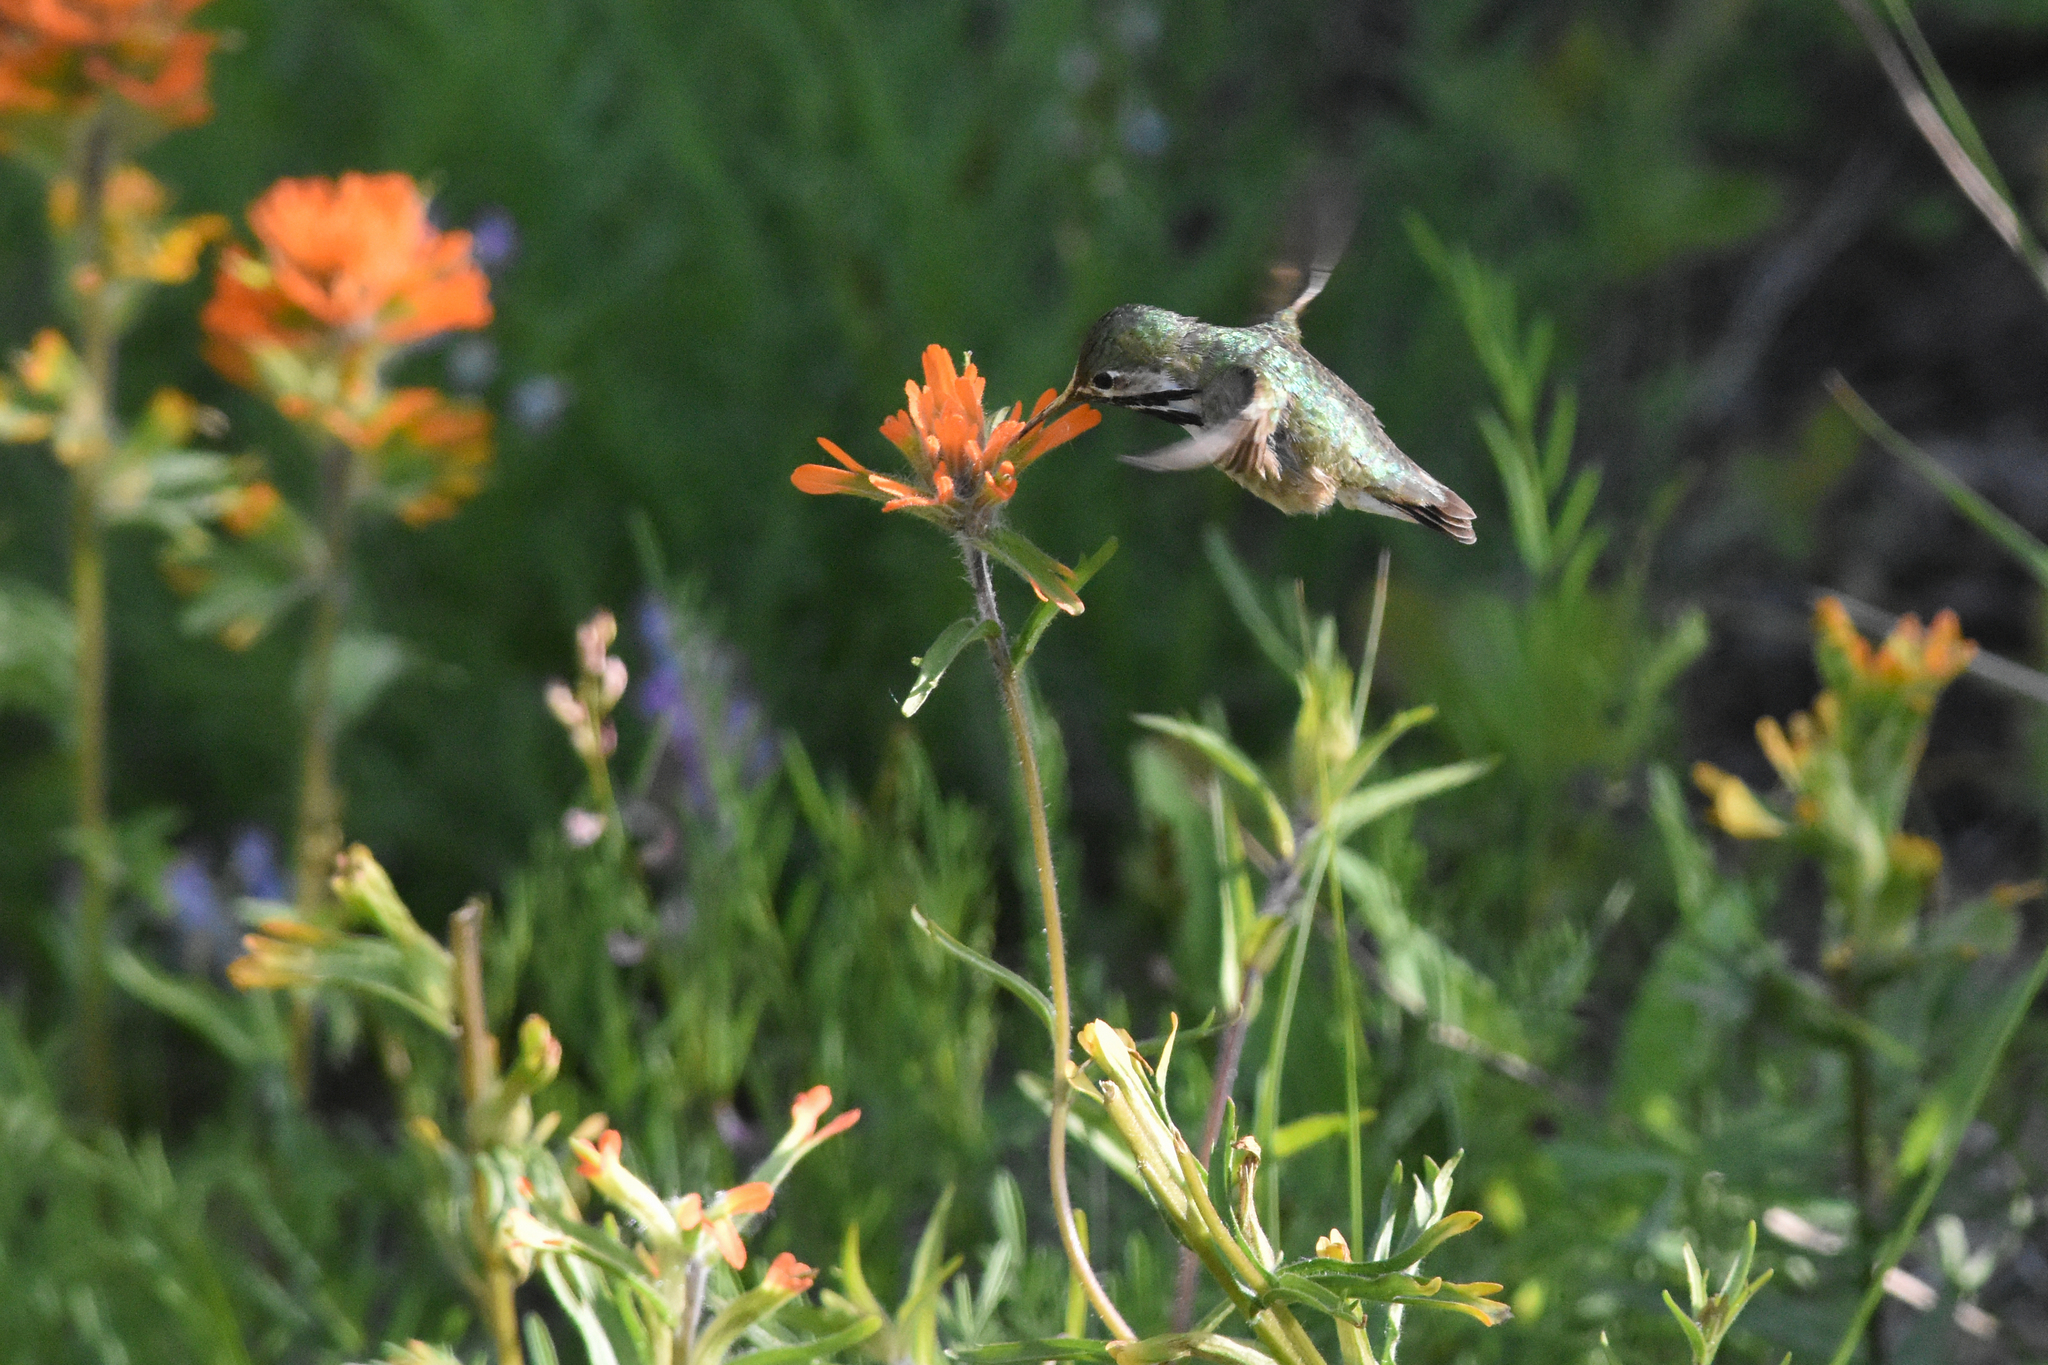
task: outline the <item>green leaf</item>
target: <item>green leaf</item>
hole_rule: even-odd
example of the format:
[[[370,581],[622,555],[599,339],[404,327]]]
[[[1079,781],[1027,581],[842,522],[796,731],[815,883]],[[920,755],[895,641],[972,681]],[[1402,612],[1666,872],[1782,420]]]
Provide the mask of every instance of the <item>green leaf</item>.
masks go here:
[[[1084,1090],[1069,1091],[1078,1102],[1069,1107],[1067,1122],[1069,1136],[1089,1147],[1107,1167],[1149,1198],[1151,1194],[1132,1154],[1100,1105],[1089,1100]],[[1045,1079],[1033,1073],[1021,1072],[1016,1077],[1017,1086],[1042,1114],[1050,1116],[1051,1106],[1049,1087]]]
[[[1468,1231],[1482,1221],[1481,1215],[1472,1211],[1462,1211],[1447,1215],[1433,1223],[1400,1251],[1383,1259],[1363,1263],[1325,1258],[1307,1258],[1283,1265],[1281,1269],[1328,1283],[1339,1282],[1352,1285],[1386,1278],[1389,1274],[1409,1269],[1448,1239]],[[1354,1287],[1343,1292],[1356,1296],[1364,1291]]]
[[[1165,1362],[1194,1357],[1217,1362],[1221,1365],[1276,1365],[1274,1358],[1251,1344],[1213,1332],[1196,1331],[1158,1336],[1134,1342],[1113,1345],[1110,1351],[1120,1365],[1161,1365]]]
[[[618,1365],[617,1353],[594,1307],[581,1291],[580,1275],[597,1273],[586,1266],[581,1266],[560,1256],[544,1255],[538,1258],[539,1267],[557,1301],[569,1316],[583,1342],[590,1365]]]
[[[1406,709],[1392,717],[1381,729],[1359,746],[1340,771],[1332,789],[1340,796],[1349,793],[1396,740],[1409,731],[1433,719],[1438,711],[1432,704]]]
[[[1682,1311],[1667,1289],[1662,1296],[1668,1308],[1679,1324],[1686,1338],[1695,1363],[1707,1360],[1705,1338],[1691,1317]]]
[[[629,1286],[645,1304],[651,1307],[664,1323],[673,1322],[673,1314],[633,1253],[616,1240],[579,1222],[551,1218],[549,1225],[576,1243],[574,1253]]]
[[[1284,1302],[1310,1307],[1335,1319],[1357,1324],[1362,1320],[1335,1290],[1299,1274],[1281,1273],[1273,1276],[1267,1287],[1259,1296],[1263,1302]]]
[[[946,1355],[967,1365],[1028,1365],[1043,1361],[1081,1361],[1113,1363],[1105,1343],[1086,1339],[1062,1337],[990,1344],[976,1347],[947,1349]]]
[[[981,539],[982,548],[1033,584],[1043,598],[1069,614],[1078,615],[1085,609],[1073,586],[1074,573],[1016,531],[998,527]]]
[[[109,976],[134,998],[189,1027],[235,1064],[248,1067],[276,1054],[251,1032],[240,1015],[243,1001],[197,983],[168,976],[124,947],[116,947],[109,955],[106,963]]]
[[[0,710],[20,706],[59,724],[66,717],[72,689],[73,633],[69,609],[61,599],[36,586],[17,580],[0,581]]]
[[[1262,652],[1280,671],[1292,675],[1303,665],[1300,652],[1287,642],[1259,600],[1257,591],[1221,529],[1213,525],[1204,532],[1204,547],[1212,567],[1238,617]]]
[[[1291,822],[1283,805],[1255,764],[1229,740],[1210,728],[1188,721],[1152,714],[1138,714],[1133,719],[1144,727],[1180,740],[1199,752],[1221,771],[1261,801],[1271,824],[1273,837],[1283,856],[1291,855],[1294,841]]]
[[[1488,759],[1450,764],[1423,770],[1366,787],[1339,800],[1332,809],[1328,822],[1329,835],[1340,843],[1361,827],[1395,810],[1470,782],[1490,771],[1496,760]]]
[[[840,1330],[808,1341],[750,1352],[731,1358],[736,1362],[745,1362],[749,1365],[804,1365],[857,1345],[875,1334],[883,1325],[883,1318],[869,1314]]]
[[[1019,637],[1014,653],[1016,663],[1021,664],[1033,654],[1040,640],[1060,611],[1055,603],[1046,600],[1036,607]],[[1072,585],[1077,594],[1117,552],[1119,541],[1111,536],[1092,554],[1080,562],[1072,572]]]
[[[545,1323],[536,1313],[528,1312],[523,1317],[521,1327],[526,1356],[533,1365],[559,1365],[559,1357]]]
[[[930,920],[913,905],[911,912],[912,921],[942,949],[981,972],[1029,1006],[1051,1032],[1055,1021],[1054,1007],[1049,998],[1028,980],[959,940]]]
[[[936,688],[946,671],[962,649],[972,642],[993,638],[1000,629],[998,622],[963,617],[949,625],[933,642],[922,656],[911,661],[919,666],[919,673],[900,709],[906,718],[915,715]]]
[[[1965,482],[1889,425],[1839,374],[1829,376],[1827,384],[1834,399],[1865,434],[1901,460],[1944,495],[1956,509],[2021,562],[2042,586],[2048,586],[2048,545],[2044,545],[2011,518],[1987,501]]]
[[[1346,1115],[1338,1111],[1306,1116],[1282,1125],[1275,1131],[1273,1147],[1267,1154],[1272,1160],[1286,1159],[1346,1132]],[[1355,1124],[1361,1126],[1371,1121],[1377,1114],[1372,1108],[1361,1108],[1355,1116]]]
[[[331,661],[331,705],[337,727],[345,728],[366,715],[376,701],[407,667],[410,660],[406,646],[394,637],[363,632],[345,632],[335,641]]]

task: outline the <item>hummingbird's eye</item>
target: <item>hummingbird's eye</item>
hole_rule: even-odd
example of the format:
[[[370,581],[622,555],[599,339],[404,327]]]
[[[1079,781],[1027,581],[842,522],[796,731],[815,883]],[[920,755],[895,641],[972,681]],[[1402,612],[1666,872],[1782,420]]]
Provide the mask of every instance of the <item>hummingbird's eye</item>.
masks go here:
[[[1091,380],[1091,387],[1100,390],[1107,390],[1114,386],[1118,377],[1116,372],[1112,370],[1103,370],[1095,373]]]

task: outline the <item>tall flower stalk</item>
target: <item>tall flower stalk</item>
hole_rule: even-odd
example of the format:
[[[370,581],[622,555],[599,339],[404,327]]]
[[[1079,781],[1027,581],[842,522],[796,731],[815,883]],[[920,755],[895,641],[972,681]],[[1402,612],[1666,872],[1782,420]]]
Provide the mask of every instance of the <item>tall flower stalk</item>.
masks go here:
[[[490,414],[429,388],[391,388],[385,372],[405,348],[445,331],[483,327],[493,317],[485,275],[472,259],[468,232],[437,230],[428,219],[426,198],[409,175],[351,173],[280,181],[253,204],[246,215],[260,252],[227,247],[203,318],[209,359],[224,375],[268,397],[316,455],[316,502],[296,560],[297,580],[272,596],[277,605],[310,598],[312,618],[305,648],[301,709],[300,777],[293,852],[298,909],[313,919],[328,901],[328,875],[343,844],[343,793],[335,775],[335,750],[344,718],[338,706],[334,666],[349,618],[353,533],[362,514],[382,512],[416,527],[451,515],[477,489],[490,453]],[[308,1069],[309,1008],[303,996],[295,1010],[296,1072],[303,1092]],[[236,622],[231,638],[246,644],[262,623]]]
[[[483,327],[492,317],[486,278],[470,257],[469,233],[437,230],[428,220],[426,199],[409,176],[351,174],[280,181],[251,206],[247,219],[260,244],[260,255],[228,247],[203,316],[210,360],[227,376],[268,396],[317,454],[317,503],[312,520],[315,538],[302,591],[314,604],[306,660],[297,833],[294,848],[299,906],[310,911],[324,899],[326,876],[341,845],[342,798],[332,771],[338,723],[333,684],[334,657],[349,607],[351,544],[359,512],[384,510],[415,526],[450,515],[475,490],[489,453],[489,415],[430,389],[388,387],[384,371],[403,348],[442,331]]]
[[[109,521],[142,508],[110,506],[109,475],[126,454],[115,394],[119,342],[150,285],[190,279],[200,250],[220,227],[214,218],[167,221],[162,187],[124,159],[161,131],[204,121],[211,112],[205,88],[207,58],[215,39],[184,24],[204,0],[80,0],[67,4],[0,0],[0,147],[44,176],[61,271],[55,292],[70,321],[70,336],[47,331],[16,367],[19,385],[0,384],[0,440],[47,440],[70,475],[68,545],[73,631],[74,839],[80,867],[76,963],[82,1088],[89,1111],[104,1119],[115,1114],[118,1089],[111,1051],[105,964],[110,920],[118,879],[106,784],[108,644],[104,530]]]
[[[946,349],[933,344],[923,353],[924,385],[906,381],[906,406],[882,424],[881,434],[899,449],[912,470],[908,480],[870,471],[829,440],[819,440],[836,465],[803,465],[791,475],[795,487],[813,494],[846,493],[883,502],[885,511],[907,511],[948,531],[961,552],[975,612],[947,630],[920,661],[923,670],[904,708],[915,712],[961,649],[979,637],[988,649],[1017,761],[1046,940],[1050,999],[1039,998],[1053,1041],[1048,1172],[1060,1237],[1074,1274],[1098,1318],[1119,1339],[1133,1334],[1092,1268],[1073,1209],[1067,1181],[1066,1143],[1071,1094],[1073,1028],[1062,916],[1034,728],[1025,696],[1024,664],[1057,610],[1076,615],[1083,609],[1078,590],[1106,555],[1076,570],[1059,563],[1002,522],[1002,512],[1017,488],[1019,475],[1044,453],[1095,426],[1100,415],[1087,407],[1064,409],[1048,389],[1025,418],[1017,407],[984,412],[985,381],[970,359],[959,369]],[[1000,561],[1028,580],[1043,604],[1014,638],[1003,623],[990,561]]]

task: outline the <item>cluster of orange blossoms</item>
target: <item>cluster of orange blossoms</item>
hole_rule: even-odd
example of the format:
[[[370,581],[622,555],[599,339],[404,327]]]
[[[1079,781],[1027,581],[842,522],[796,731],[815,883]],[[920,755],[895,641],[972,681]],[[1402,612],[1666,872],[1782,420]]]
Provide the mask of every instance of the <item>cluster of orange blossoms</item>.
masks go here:
[[[1942,689],[1966,669],[1977,653],[1977,646],[1964,638],[1955,612],[1944,609],[1924,628],[1916,615],[1904,615],[1880,646],[1873,648],[1853,624],[1843,603],[1833,596],[1823,598],[1816,607],[1815,624],[1820,643],[1819,656],[1826,682],[1840,689],[1891,693],[1915,711],[1927,713]]]
[[[203,122],[212,112],[205,88],[207,60],[218,39],[213,34],[185,28],[186,20],[207,0],[0,0],[0,116],[72,117],[91,108],[104,92],[111,92],[165,124],[178,127]]]
[[[261,348],[389,349],[442,332],[483,327],[492,319],[487,279],[471,257],[470,233],[435,229],[428,216],[426,200],[411,177],[400,173],[370,174],[350,172],[336,180],[320,177],[280,180],[250,207],[247,219],[264,251],[261,261],[233,245],[224,252],[215,290],[201,317],[212,344],[208,357],[228,376],[248,385],[255,380],[253,361]]]
[[[1814,827],[1827,822],[1827,804],[1839,804],[1856,781],[1900,788],[1919,756],[1927,720],[1941,691],[1967,668],[1978,648],[1963,637],[1956,613],[1944,609],[1926,627],[1911,613],[1901,618],[1883,642],[1874,647],[1856,628],[1841,600],[1826,596],[1815,608],[1816,657],[1826,688],[1816,696],[1811,711],[1794,714],[1785,725],[1766,715],[1755,725],[1759,745],[1794,801],[1793,814],[1801,826]],[[1788,827],[1741,779],[1703,761],[1693,767],[1694,784],[1711,799],[1713,823],[1737,838],[1770,839],[1786,834]],[[1939,864],[1939,851],[1922,839],[1892,831],[1888,837],[1894,860],[1929,875]],[[1906,725],[1884,723],[1902,713],[1912,721]],[[1870,746],[1883,746],[1883,753],[1863,754]],[[1880,771],[1863,772],[1875,760]]]
[[[378,371],[394,349],[443,332],[484,327],[493,317],[486,276],[472,259],[470,233],[434,227],[418,185],[407,175],[347,173],[337,179],[318,177],[280,180],[250,208],[247,219],[262,248],[260,257],[233,245],[224,250],[213,295],[201,313],[209,361],[235,382],[266,391],[286,416],[312,425],[377,464],[385,481],[411,489],[399,516],[415,526],[453,514],[458,503],[476,492],[490,454],[490,414],[427,387],[385,391]]]
[[[791,476],[799,490],[814,494],[852,494],[884,502],[883,511],[909,510],[953,530],[970,529],[1015,493],[1018,474],[1045,453],[1092,428],[1101,418],[1093,408],[1078,407],[1050,422],[1039,422],[1058,396],[1047,389],[1024,420],[1013,416],[1014,407],[985,415],[982,404],[985,382],[970,358],[959,371],[946,349],[933,343],[923,354],[924,386],[906,380],[907,406],[882,423],[880,433],[900,450],[915,472],[915,484],[869,471],[828,438],[817,439],[838,465],[803,464]]]

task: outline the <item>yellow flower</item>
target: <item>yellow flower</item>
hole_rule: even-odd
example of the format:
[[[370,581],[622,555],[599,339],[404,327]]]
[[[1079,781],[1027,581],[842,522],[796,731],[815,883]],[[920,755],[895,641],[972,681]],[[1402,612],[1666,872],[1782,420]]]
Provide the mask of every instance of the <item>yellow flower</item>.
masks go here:
[[[1711,819],[1723,831],[1737,838],[1750,839],[1773,839],[1785,834],[1786,824],[1767,809],[1745,782],[1709,763],[1695,763],[1692,775],[1696,786],[1712,800]]]

